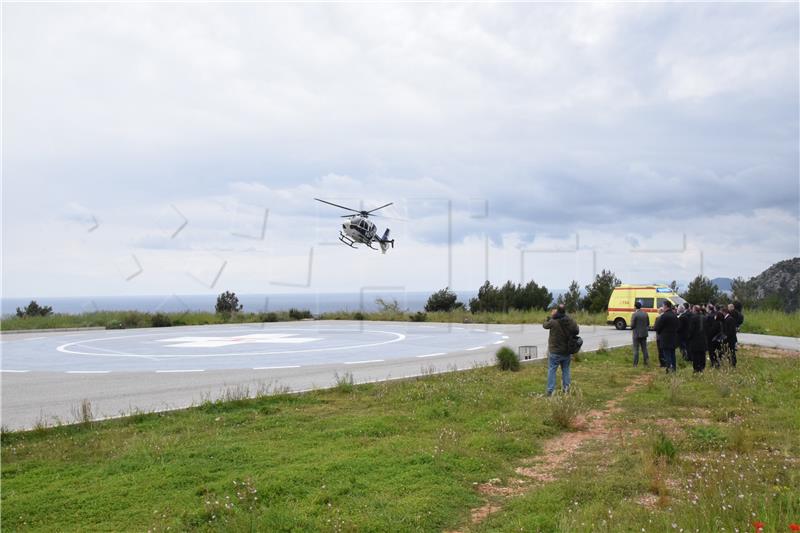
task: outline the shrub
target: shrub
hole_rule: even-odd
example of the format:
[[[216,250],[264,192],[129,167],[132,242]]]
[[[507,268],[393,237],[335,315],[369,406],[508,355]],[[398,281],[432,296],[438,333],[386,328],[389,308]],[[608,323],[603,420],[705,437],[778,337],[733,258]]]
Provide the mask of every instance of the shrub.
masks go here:
[[[169,315],[162,313],[155,313],[151,318],[151,323],[152,327],[168,327],[172,326],[172,321]]]
[[[234,292],[225,291],[218,296],[215,307],[216,313],[229,315],[241,311],[243,307],[239,302],[238,298]]]
[[[353,320],[356,320],[361,321],[365,319],[365,314],[359,311],[353,314]]]
[[[435,312],[439,311],[446,312],[450,312],[457,308],[462,308],[464,307],[463,303],[457,301],[457,295],[448,287],[436,292],[429,297],[425,306],[425,311],[430,312]]]
[[[653,452],[656,458],[663,457],[667,462],[672,463],[675,459],[677,455],[677,451],[673,442],[661,431],[656,437],[653,444]]]
[[[124,314],[121,319],[122,327],[125,328],[133,328],[148,327],[151,323],[150,318],[147,314],[136,311],[129,311]]]
[[[520,363],[519,356],[511,349],[507,347],[501,347],[496,353],[497,366],[501,370],[518,371],[520,367]]]
[[[423,322],[427,321],[427,314],[423,312],[418,312],[412,315],[409,315],[410,320],[413,322]]]
[[[259,316],[259,321],[264,322],[277,322],[278,320],[278,315],[274,312],[268,312],[266,313],[260,313]]]
[[[119,320],[110,320],[106,325],[106,329],[110,330],[119,329],[124,329],[124,324]]]
[[[33,300],[24,308],[16,307],[16,315],[21,318],[36,316],[47,316],[52,314],[52,306],[39,306],[35,300]]]
[[[312,313],[308,310],[299,310],[292,307],[289,311],[289,317],[294,320],[298,320],[312,318]]]

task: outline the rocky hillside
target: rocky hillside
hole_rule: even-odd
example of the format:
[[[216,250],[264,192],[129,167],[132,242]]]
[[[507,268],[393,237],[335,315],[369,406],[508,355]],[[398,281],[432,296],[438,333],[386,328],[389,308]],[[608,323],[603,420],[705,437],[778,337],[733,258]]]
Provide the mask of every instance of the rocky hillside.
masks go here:
[[[800,309],[800,256],[776,263],[760,274],[745,282],[740,278],[734,279],[733,288],[734,294],[747,306],[781,309],[790,312]]]

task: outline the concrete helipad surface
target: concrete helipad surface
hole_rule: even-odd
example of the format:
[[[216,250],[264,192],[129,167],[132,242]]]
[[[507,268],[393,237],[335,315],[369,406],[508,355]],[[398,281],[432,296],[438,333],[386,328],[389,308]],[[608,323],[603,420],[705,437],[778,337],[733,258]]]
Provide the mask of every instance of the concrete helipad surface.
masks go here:
[[[4,373],[53,372],[81,373],[144,372],[181,372],[217,370],[292,368],[330,364],[346,365],[382,362],[395,359],[434,357],[462,351],[474,351],[503,343],[507,338],[502,332],[456,326],[371,323],[311,323],[205,326],[118,331],[95,331],[61,334],[4,336],[2,346],[3,354],[1,366]]]

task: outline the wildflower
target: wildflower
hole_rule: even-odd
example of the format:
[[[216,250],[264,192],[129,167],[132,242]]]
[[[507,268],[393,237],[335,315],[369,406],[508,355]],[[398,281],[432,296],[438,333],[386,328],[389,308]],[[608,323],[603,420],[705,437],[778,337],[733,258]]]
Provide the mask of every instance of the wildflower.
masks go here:
[[[791,523],[789,526],[790,530],[793,531],[800,531],[800,525],[799,525],[795,523]]]
[[[753,525],[755,529],[755,533],[762,533],[765,525],[765,523],[760,521],[756,521],[751,525]]]

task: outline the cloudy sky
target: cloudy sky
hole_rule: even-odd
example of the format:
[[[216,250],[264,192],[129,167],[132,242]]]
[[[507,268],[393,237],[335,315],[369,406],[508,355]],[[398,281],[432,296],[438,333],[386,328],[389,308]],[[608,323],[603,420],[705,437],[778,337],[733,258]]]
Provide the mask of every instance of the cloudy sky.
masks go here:
[[[485,280],[535,280],[552,288],[566,287],[573,278],[587,284],[596,270],[611,267],[626,283],[757,274],[775,261],[799,255],[799,21],[797,4],[619,5],[432,5],[6,4],[2,6],[3,172],[2,189],[2,284],[6,297],[243,292],[356,291],[363,287],[402,287],[408,290],[475,289]],[[313,201],[314,196],[356,207],[395,203],[376,224],[390,227],[398,243],[387,255],[335,245],[341,211]]]

